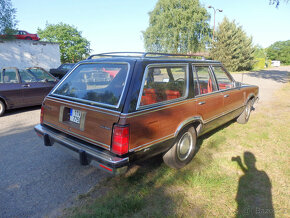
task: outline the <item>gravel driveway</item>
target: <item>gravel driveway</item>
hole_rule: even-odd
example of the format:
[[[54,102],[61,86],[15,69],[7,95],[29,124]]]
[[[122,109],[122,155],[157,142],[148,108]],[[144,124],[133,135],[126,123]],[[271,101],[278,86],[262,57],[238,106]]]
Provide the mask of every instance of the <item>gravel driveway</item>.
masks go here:
[[[233,74],[233,77],[238,81],[249,84],[258,85],[259,87],[259,103],[264,104],[262,103],[266,103],[271,100],[272,97],[274,93],[282,87],[282,85],[290,81],[290,66],[284,66],[282,67],[278,67],[267,70],[260,71],[247,73],[243,74]]]
[[[15,110],[8,112],[5,116],[0,118],[0,217],[41,217],[46,216],[53,217],[59,214],[63,208],[70,206],[75,198],[80,194],[85,193],[97,183],[108,175],[97,169],[93,166],[80,166],[78,159],[54,146],[48,148],[44,146],[42,141],[37,137],[32,127],[38,123],[40,111],[38,106],[28,108]],[[289,81],[290,67],[280,67],[265,71],[254,72],[242,75],[238,74],[233,75],[237,81],[242,81],[246,83],[259,85],[260,89],[260,100],[261,106],[271,99],[273,92],[280,88],[283,84]]]

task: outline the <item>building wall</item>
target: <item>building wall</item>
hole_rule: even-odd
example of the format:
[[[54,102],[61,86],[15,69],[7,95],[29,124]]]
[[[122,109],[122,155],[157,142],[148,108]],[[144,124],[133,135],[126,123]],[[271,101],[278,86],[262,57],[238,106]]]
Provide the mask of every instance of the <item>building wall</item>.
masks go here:
[[[36,41],[28,40],[12,40],[6,41],[0,40],[0,68],[7,67],[15,67],[19,68],[34,67],[41,67],[47,70],[53,68],[57,68],[61,64],[60,59],[60,52],[58,43],[53,43]]]

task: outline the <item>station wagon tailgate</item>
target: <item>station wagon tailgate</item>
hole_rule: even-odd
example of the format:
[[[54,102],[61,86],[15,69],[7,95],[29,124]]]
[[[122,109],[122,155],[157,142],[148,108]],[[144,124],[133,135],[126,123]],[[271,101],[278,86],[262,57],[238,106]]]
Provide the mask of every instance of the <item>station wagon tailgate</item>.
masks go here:
[[[43,105],[43,124],[47,125],[53,128],[70,135],[75,136],[78,138],[104,148],[108,150],[110,149],[112,129],[114,124],[118,122],[120,113],[116,111],[109,110],[76,103],[52,97],[47,97]]]

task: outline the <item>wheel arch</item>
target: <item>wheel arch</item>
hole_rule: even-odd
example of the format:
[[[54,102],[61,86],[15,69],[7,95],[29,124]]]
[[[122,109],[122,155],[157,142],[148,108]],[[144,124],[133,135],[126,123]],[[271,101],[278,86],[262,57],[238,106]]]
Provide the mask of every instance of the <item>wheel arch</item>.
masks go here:
[[[204,125],[204,123],[202,117],[198,116],[193,116],[195,117],[191,117],[185,120],[179,124],[174,134],[175,137],[177,137],[180,132],[185,128],[189,126],[193,126],[195,128],[197,136],[199,135]]]
[[[4,104],[7,110],[8,106],[7,102],[4,97],[0,96],[0,102],[1,100]]]
[[[257,98],[256,97],[254,93],[250,93],[247,97],[244,103],[245,106],[249,100]]]

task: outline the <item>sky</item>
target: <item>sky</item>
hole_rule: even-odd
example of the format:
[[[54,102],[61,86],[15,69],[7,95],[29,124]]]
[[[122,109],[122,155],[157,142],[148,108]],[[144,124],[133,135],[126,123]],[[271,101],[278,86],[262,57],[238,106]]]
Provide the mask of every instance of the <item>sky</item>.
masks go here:
[[[41,0],[11,0],[14,8],[16,8],[16,18],[18,22],[17,28],[20,30],[25,30],[31,33],[36,33],[38,28],[43,29],[45,28],[46,23],[55,24],[62,22],[73,26],[82,32],[82,36],[89,40],[92,51],[92,54],[117,51],[145,51],[142,37],[142,33],[149,25],[149,12],[153,10],[158,0]],[[290,40],[290,0],[288,4],[282,2],[277,10],[274,5],[269,5],[269,0],[200,0],[201,4],[205,7],[211,15],[210,25],[213,27],[213,9],[207,8],[210,5],[224,11],[216,13],[216,26],[222,21],[225,16],[239,24],[247,34],[248,36],[252,36],[254,45],[259,45],[265,48],[277,41],[281,41]]]

